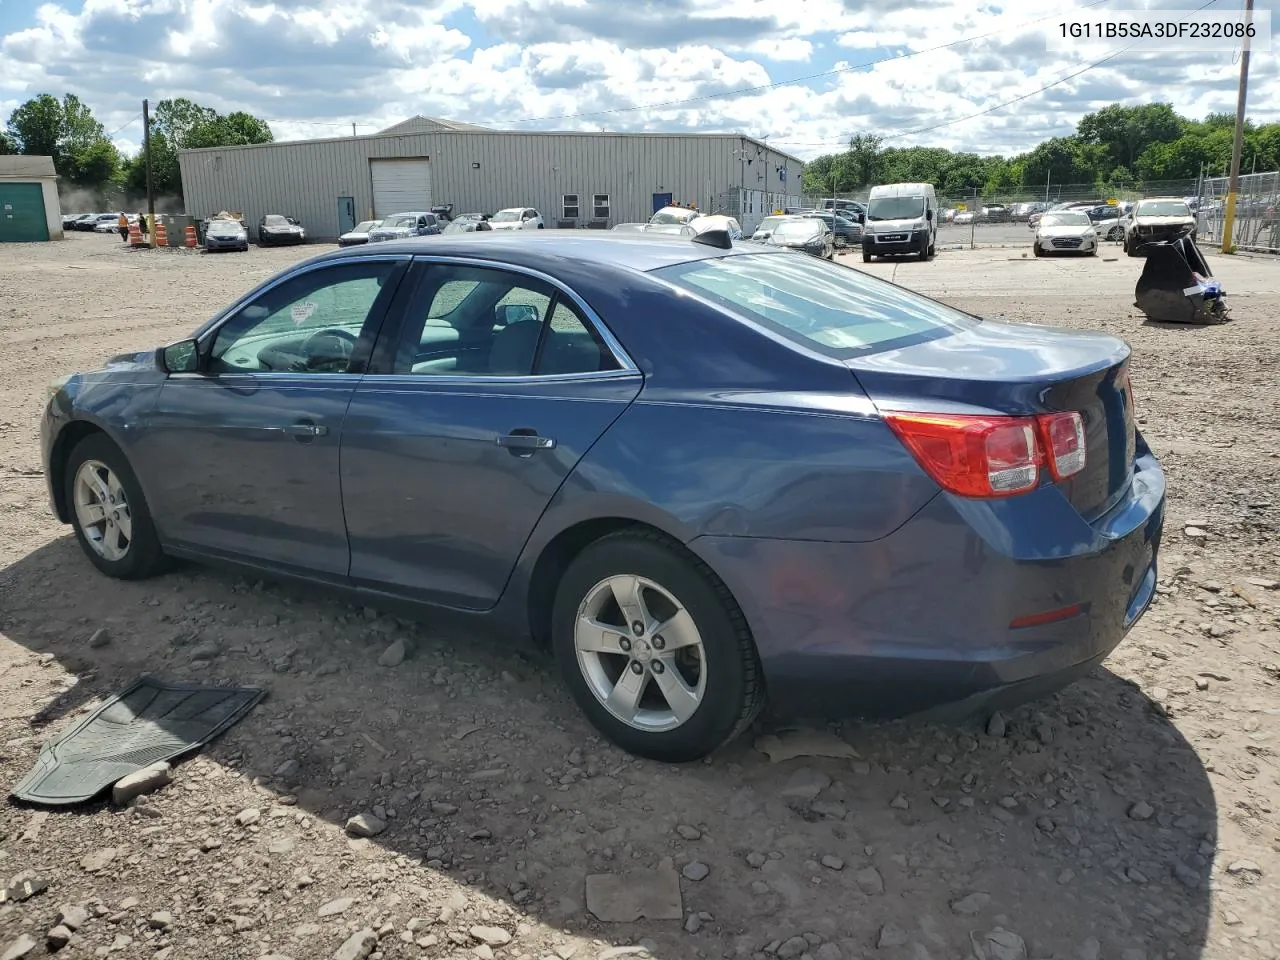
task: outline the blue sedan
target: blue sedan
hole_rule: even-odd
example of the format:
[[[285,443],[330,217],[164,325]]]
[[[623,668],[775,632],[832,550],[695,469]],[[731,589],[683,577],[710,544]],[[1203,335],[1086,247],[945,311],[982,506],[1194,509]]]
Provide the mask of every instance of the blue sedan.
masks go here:
[[[454,614],[551,649],[577,702],[602,733],[633,753],[672,762],[700,758],[745,730],[767,701],[781,714],[884,717],[937,709],[968,714],[1027,699],[1068,683],[1112,652],[1152,600],[1165,502],[1165,474],[1134,425],[1127,344],[1113,336],[986,322],[851,268],[711,232],[690,238],[551,232],[441,235],[339,250],[299,263],[247,293],[183,341],[55,383],[41,428],[51,505],[101,573],[128,580],[160,574],[170,557],[214,562],[339,589],[358,601]]]

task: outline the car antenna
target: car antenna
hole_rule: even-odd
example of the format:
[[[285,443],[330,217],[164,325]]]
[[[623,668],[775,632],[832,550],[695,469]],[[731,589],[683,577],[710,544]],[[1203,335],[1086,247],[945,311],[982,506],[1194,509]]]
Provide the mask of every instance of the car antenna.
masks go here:
[[[701,232],[692,238],[692,242],[703,244],[721,249],[731,249],[733,245],[731,235],[727,229],[712,229]]]

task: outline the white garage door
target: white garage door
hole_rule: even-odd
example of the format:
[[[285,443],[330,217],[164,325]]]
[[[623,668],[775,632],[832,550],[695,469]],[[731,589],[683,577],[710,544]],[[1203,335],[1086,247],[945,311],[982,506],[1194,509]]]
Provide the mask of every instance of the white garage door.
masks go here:
[[[431,205],[430,172],[428,159],[375,159],[370,161],[371,167],[375,217],[380,219],[400,212],[429,210]]]

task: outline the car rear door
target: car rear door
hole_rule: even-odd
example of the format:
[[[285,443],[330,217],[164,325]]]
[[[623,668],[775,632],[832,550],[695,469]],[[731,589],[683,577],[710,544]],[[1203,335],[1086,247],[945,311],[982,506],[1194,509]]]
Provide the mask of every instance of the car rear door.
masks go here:
[[[548,504],[585,453],[640,392],[642,377],[584,301],[547,277],[510,267],[434,257],[418,258],[405,281],[394,312],[397,324],[388,323],[368,373],[357,386],[346,416],[341,453],[342,499],[351,551],[350,577],[354,585],[402,597],[469,609],[488,609],[498,601],[523,547]]]
[[[169,545],[345,581],[349,559],[339,480],[339,453],[344,417],[393,293],[409,261],[403,257],[360,257],[319,264],[287,274],[228,315],[202,338],[208,364],[202,372],[169,374],[154,408],[142,424],[134,446],[162,536]]]

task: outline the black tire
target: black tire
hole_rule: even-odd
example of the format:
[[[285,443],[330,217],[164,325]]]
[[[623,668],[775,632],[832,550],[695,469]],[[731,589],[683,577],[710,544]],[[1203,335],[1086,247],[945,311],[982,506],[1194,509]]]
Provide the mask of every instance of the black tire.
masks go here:
[[[862,254],[862,263],[870,263],[873,259],[871,255],[864,246]]]
[[[1043,257],[1044,253],[1038,242],[1033,244],[1034,257]]]
[[[572,696],[595,727],[615,744],[638,756],[669,763],[697,761],[738,736],[756,719],[764,705],[763,679],[755,645],[744,616],[730,592],[706,564],[657,531],[624,531],[604,537],[588,547],[569,564],[557,589],[552,616],[552,648]],[[626,575],[646,578],[677,598],[691,617],[699,633],[706,658],[700,662],[707,681],[701,701],[690,717],[674,729],[658,732],[640,730],[616,718],[593,692],[578,661],[574,629],[580,608],[595,587],[608,577]],[[625,669],[627,661],[617,658],[617,664]]]
[[[918,259],[923,262],[929,260],[929,242],[927,237],[922,237],[920,248],[918,255]]]
[[[1124,244],[1124,252],[1130,257],[1138,257],[1139,255],[1136,245],[1132,244],[1126,240]]]
[[[166,570],[168,561],[163,552],[142,490],[126,457],[113,441],[104,434],[98,433],[86,437],[75,446],[68,457],[64,473],[64,494],[73,529],[83,551],[97,569],[108,576],[124,580],[138,580],[152,577]],[[91,544],[77,517],[75,494],[76,479],[82,465],[91,460],[101,463],[117,477],[124,494],[131,522],[132,536],[123,557],[113,560],[106,559]]]

